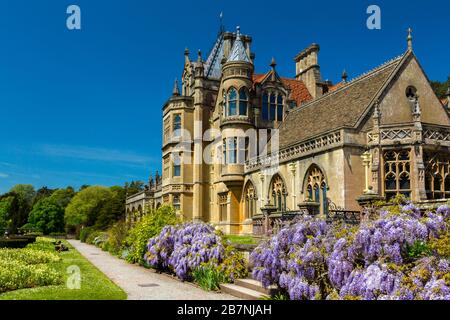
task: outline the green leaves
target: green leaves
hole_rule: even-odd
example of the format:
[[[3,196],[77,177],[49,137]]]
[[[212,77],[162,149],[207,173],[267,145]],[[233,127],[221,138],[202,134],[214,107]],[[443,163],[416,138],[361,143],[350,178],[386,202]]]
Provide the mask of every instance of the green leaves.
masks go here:
[[[30,213],[28,220],[29,224],[44,234],[47,235],[53,232],[62,232],[64,229],[64,209],[57,203],[53,199],[49,198],[44,198],[38,201]]]
[[[129,234],[126,240],[126,245],[129,249],[129,253],[126,260],[131,263],[136,263],[143,264],[144,260],[143,258],[146,251],[147,244],[149,239],[159,234],[165,225],[176,225],[179,221],[173,208],[169,206],[163,206],[158,209],[144,216],[129,232]]]

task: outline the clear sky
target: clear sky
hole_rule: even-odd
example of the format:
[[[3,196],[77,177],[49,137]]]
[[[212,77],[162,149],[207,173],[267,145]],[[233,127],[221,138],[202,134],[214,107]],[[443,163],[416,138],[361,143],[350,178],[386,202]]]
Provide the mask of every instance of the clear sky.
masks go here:
[[[406,51],[406,30],[410,25],[414,30],[414,49],[430,79],[443,81],[450,74],[449,41],[450,4],[448,0],[431,1],[327,1],[204,0],[198,1],[99,0],[0,0],[0,192],[5,192],[16,183],[30,183],[36,186],[61,187],[69,185],[77,187],[83,184],[117,185],[134,179],[147,180],[150,171],[160,169],[161,127],[161,108],[171,93],[175,77],[180,77],[184,60],[183,54],[185,47],[190,47],[193,60],[199,48],[206,55],[212,46],[219,28],[219,15],[222,11],[225,28],[233,32],[238,24],[242,32],[253,37],[253,50],[256,54],[256,72],[266,72],[272,56],[276,57],[278,73],[293,78],[295,70],[293,56],[313,42],[321,44],[320,61],[323,78],[338,82],[344,67],[352,78]],[[372,4],[380,5],[382,15],[382,30],[368,30],[366,26],[366,8]],[[80,5],[82,31],[69,31],[66,26],[66,8],[72,4]]]

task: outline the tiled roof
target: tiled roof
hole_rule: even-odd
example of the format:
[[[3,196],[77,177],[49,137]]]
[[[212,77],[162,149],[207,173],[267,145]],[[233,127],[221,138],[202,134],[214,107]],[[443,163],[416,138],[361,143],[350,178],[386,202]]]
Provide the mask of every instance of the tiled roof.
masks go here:
[[[297,105],[298,106],[303,105],[302,104],[311,100],[312,100],[312,97],[303,81],[294,79],[286,78],[281,78],[282,82],[291,90],[291,94],[290,98],[296,101]]]
[[[282,77],[281,80],[286,87],[291,91],[290,99],[295,100],[298,106],[313,99],[312,97],[303,81],[289,78]],[[260,83],[266,78],[267,74],[253,74],[253,82],[256,84]]]
[[[280,148],[284,148],[297,143],[327,132],[333,130],[343,127],[354,127],[357,123],[359,119],[379,91],[387,81],[402,59],[398,58],[350,82],[344,84],[339,88],[299,108],[292,110],[280,127]]]

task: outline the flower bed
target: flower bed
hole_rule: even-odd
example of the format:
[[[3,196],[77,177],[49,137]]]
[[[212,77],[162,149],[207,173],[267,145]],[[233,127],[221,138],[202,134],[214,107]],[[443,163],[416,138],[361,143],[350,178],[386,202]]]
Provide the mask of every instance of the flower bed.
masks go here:
[[[149,240],[147,248],[148,250],[144,258],[147,264],[156,269],[176,274],[178,278],[184,281],[195,281],[200,284],[207,283],[203,286],[208,289],[218,289],[218,282],[232,282],[236,278],[245,277],[247,272],[243,255],[228,245],[222,238],[220,233],[216,232],[212,226],[204,223],[186,223],[175,226],[168,226],[164,228],[158,236]]]
[[[24,249],[0,249],[0,293],[19,289],[60,284],[62,280],[61,274],[51,267],[51,264],[60,261],[60,257],[56,254],[46,249],[54,247],[46,241],[44,241],[35,243]]]
[[[259,246],[251,255],[251,260],[254,266],[253,277],[267,286],[274,284],[278,285],[290,299],[363,299],[367,300],[384,299],[450,299],[450,259],[449,231],[450,209],[446,206],[442,206],[435,212],[430,212],[421,217],[419,210],[411,204],[407,204],[392,212],[382,211],[378,220],[363,223],[358,227],[339,224],[328,224],[317,218],[307,216],[280,231],[277,235]]]

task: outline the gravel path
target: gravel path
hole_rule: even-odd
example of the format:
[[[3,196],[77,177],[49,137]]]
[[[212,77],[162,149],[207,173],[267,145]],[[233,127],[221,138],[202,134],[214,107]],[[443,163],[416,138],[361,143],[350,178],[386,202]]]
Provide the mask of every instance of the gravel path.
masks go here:
[[[135,265],[130,264],[105,252],[98,248],[92,245],[88,245],[76,240],[68,240],[70,244],[74,247],[85,257],[108,277],[128,294],[128,300],[234,300],[238,298],[225,294],[219,293],[207,292],[192,285],[193,284],[183,283],[164,274],[158,274],[151,270]]]

